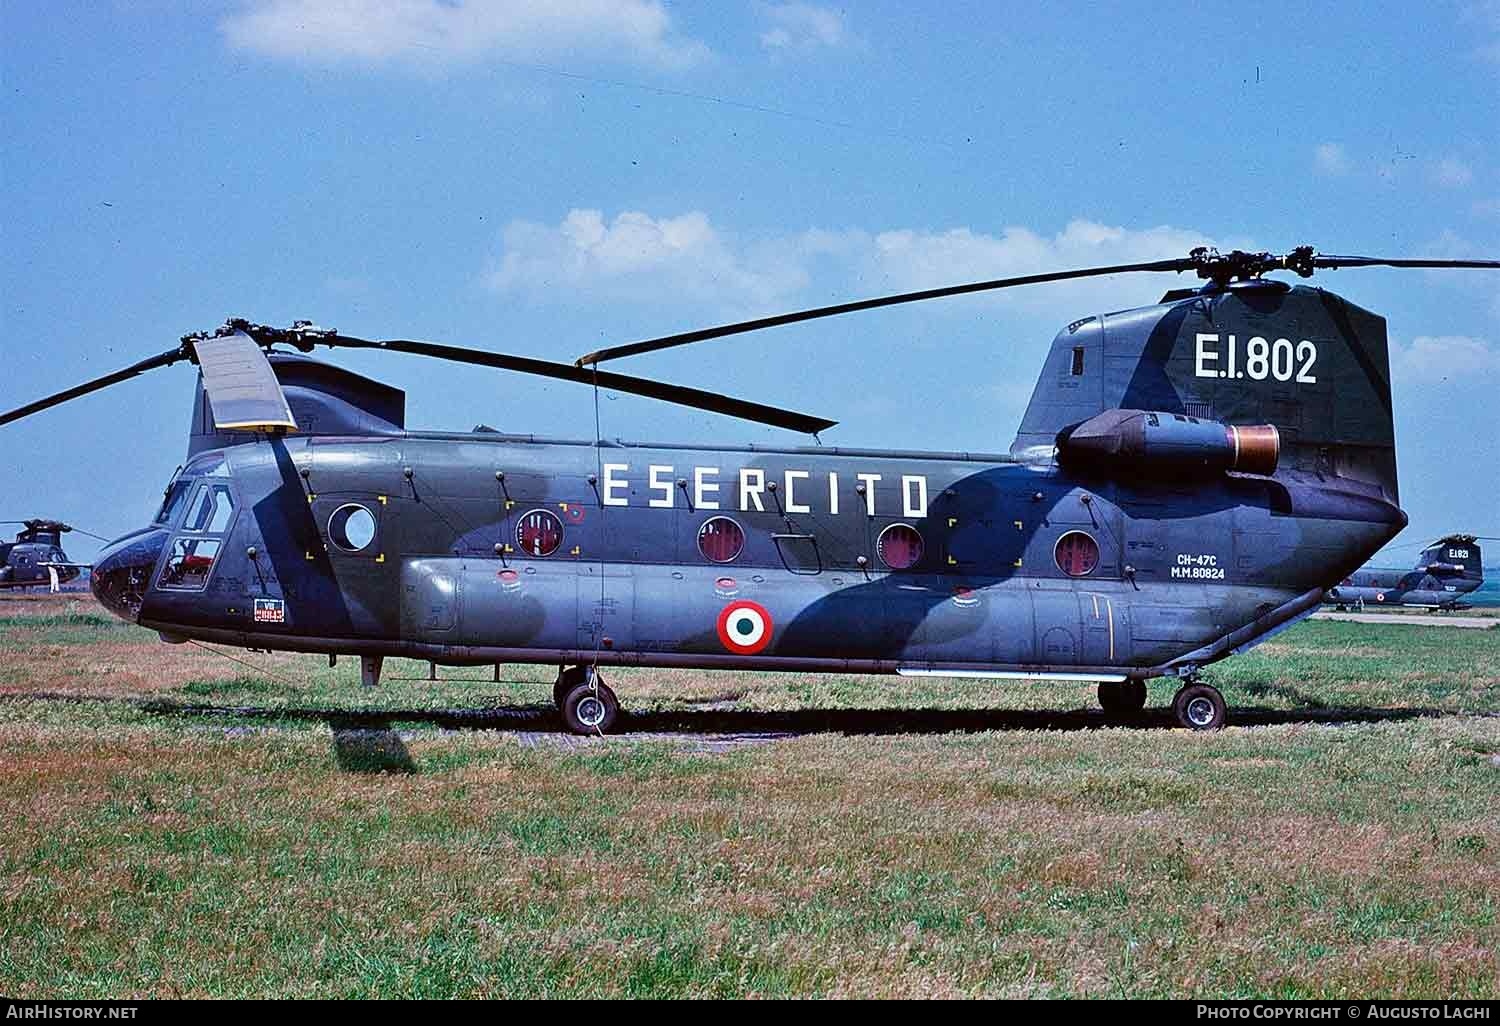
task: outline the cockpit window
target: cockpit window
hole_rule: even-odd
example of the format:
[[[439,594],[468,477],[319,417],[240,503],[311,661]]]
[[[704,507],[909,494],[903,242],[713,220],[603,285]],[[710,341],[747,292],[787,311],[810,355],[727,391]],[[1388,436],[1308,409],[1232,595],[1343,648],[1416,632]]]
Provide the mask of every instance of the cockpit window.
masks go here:
[[[182,531],[222,534],[228,527],[234,508],[233,496],[227,484],[205,482],[199,485],[190,504],[182,526]]]
[[[193,482],[189,480],[178,479],[171,484],[166,493],[161,507],[155,519],[155,524],[167,524],[174,518],[181,507]]]
[[[199,590],[204,588],[233,520],[235,502],[232,490],[227,480],[210,478],[206,480],[190,478],[176,482],[164,508],[163,519],[169,522],[179,506],[187,506],[168,558],[161,571],[157,586],[167,589]],[[182,499],[190,490],[191,499]]]
[[[174,543],[172,554],[162,572],[160,586],[164,588],[201,589],[206,581],[221,544],[218,539],[200,538],[177,538]]]
[[[223,452],[210,452],[192,461],[184,471],[185,475],[208,477],[229,477],[229,468]]]

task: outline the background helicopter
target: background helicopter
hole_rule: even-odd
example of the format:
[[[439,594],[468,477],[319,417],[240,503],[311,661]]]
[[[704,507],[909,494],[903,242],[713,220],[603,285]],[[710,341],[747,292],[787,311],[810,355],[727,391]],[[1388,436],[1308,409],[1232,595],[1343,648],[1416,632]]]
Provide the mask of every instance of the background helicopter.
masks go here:
[[[1329,591],[1325,601],[1342,610],[1352,606],[1413,606],[1446,610],[1469,609],[1468,597],[1484,585],[1481,545],[1477,536],[1469,534],[1452,534],[1436,540],[1422,549],[1412,570],[1363,568],[1350,575]]]
[[[200,639],[247,647],[361,655],[365,683],[375,684],[386,654],[454,664],[524,661],[559,664],[556,699],[571,730],[607,731],[619,706],[594,669],[606,664],[1092,680],[1108,712],[1138,711],[1150,676],[1181,678],[1173,709],[1183,725],[1204,730],[1224,723],[1224,700],[1197,672],[1310,614],[1328,590],[1401,531],[1385,321],[1329,292],[1263,279],[1267,271],[1369,266],[1498,268],[1500,262],[1323,256],[1304,246],[1284,256],[1197,250],[1182,259],[1069,270],[900,294],[666,336],[589,353],[572,365],[410,340],[365,340],[301,322],[285,330],[238,320],[129,367],[2,415],[0,425],[181,359],[201,367],[186,466],[171,482],[154,523],[109,545],[94,564],[93,591],[112,610],[173,640]],[[673,402],[815,434],[834,422],[739,399],[598,370],[608,360],[837,314],[1029,284],[1135,271],[1196,272],[1207,286],[1171,291],[1152,307],[1074,320],[1055,339],[1008,454],[895,452],[828,448],[720,448],[406,431],[401,391],[273,347],[385,349],[581,382]]]
[[[13,542],[0,542],[0,589],[17,589],[42,586],[57,590],[60,585],[74,580],[89,565],[71,562],[61,547],[61,535],[74,530],[70,525],[57,521],[35,518],[22,521],[6,521],[0,523],[23,526]]]

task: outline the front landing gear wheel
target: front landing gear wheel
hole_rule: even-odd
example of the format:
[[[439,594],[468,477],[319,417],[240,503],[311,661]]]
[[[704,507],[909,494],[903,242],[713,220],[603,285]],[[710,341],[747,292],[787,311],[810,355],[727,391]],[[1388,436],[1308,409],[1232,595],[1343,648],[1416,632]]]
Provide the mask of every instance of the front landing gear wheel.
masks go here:
[[[1173,709],[1179,724],[1190,729],[1204,731],[1221,729],[1225,723],[1227,708],[1224,698],[1218,689],[1206,684],[1192,683],[1181,688],[1174,698]]]
[[[1106,716],[1113,719],[1123,719],[1137,714],[1144,708],[1147,698],[1147,690],[1144,680],[1129,680],[1121,683],[1101,683],[1098,688],[1099,703]]]
[[[596,676],[592,684],[588,683],[580,684],[566,695],[560,706],[564,722],[569,731],[582,735],[595,735],[609,732],[615,723],[619,710],[618,700],[612,690]]]

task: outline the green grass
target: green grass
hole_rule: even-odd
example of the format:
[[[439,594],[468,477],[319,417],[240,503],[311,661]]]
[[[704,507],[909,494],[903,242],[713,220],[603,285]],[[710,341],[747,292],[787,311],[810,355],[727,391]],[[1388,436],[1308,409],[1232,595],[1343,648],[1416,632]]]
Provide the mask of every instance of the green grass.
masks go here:
[[[394,680],[371,695],[358,687],[356,666],[238,653],[265,673],[113,623],[52,624],[38,611],[0,629],[0,767],[0,992],[22,996],[948,996],[1499,997],[1500,895],[1500,633],[1310,621],[1213,671],[1241,719],[1271,724],[1205,735],[1160,728],[1105,728],[1089,714],[1067,722],[1101,729],[1021,729],[1001,715],[980,732],[872,733],[851,713],[846,729],[723,747],[698,734],[569,740],[539,711],[518,730],[455,728],[434,709],[550,701],[547,669],[507,667],[499,686],[477,669],[458,681]],[[611,676],[630,710],[682,710],[726,702],[732,716],[808,709],[1078,709],[1094,703],[1081,687],[795,675],[620,672]],[[425,664],[396,664],[391,676],[425,677]],[[56,640],[62,629],[93,632],[92,640]],[[1153,704],[1170,699],[1170,686],[1152,685]]]

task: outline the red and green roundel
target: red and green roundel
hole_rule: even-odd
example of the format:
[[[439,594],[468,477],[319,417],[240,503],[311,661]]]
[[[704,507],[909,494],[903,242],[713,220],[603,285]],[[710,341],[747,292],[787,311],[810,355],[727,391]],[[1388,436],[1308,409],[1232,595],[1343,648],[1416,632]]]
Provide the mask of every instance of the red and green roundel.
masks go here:
[[[728,651],[735,654],[752,655],[760,652],[770,643],[774,628],[772,617],[766,609],[757,603],[749,601],[737,601],[729,604],[722,610],[717,621],[717,631],[720,641]]]

